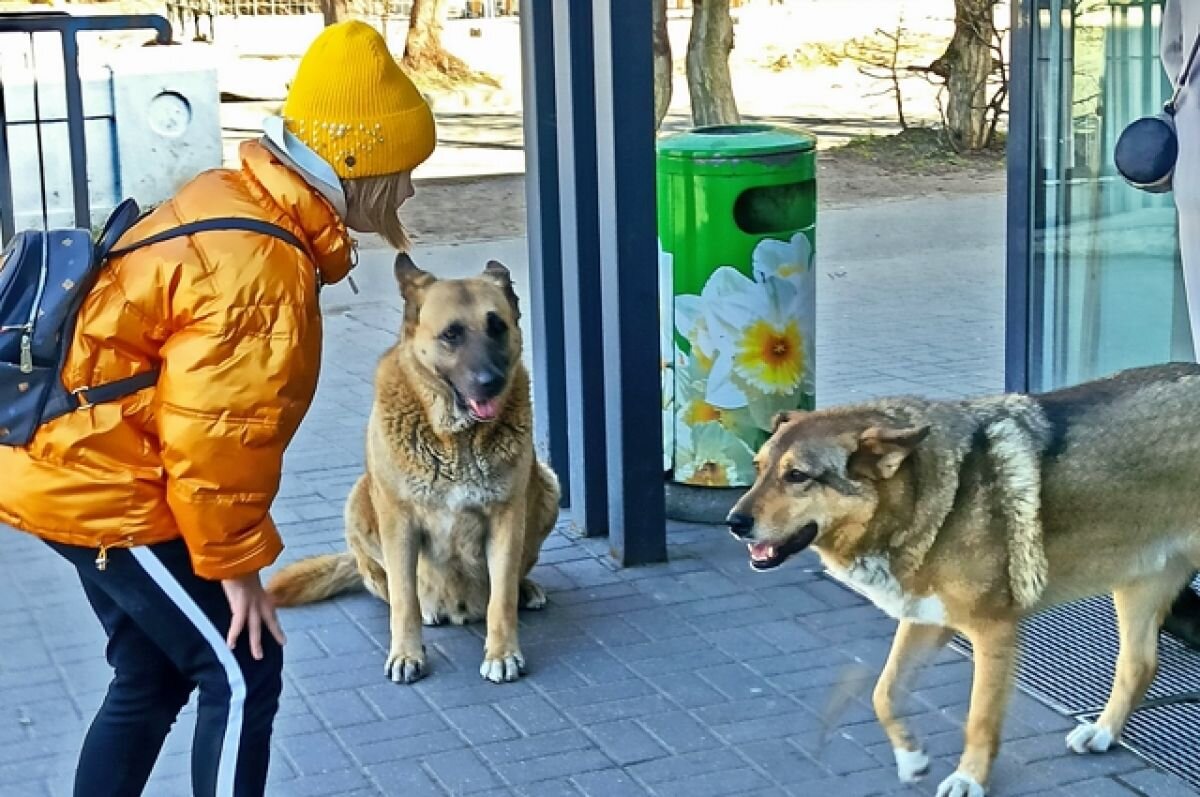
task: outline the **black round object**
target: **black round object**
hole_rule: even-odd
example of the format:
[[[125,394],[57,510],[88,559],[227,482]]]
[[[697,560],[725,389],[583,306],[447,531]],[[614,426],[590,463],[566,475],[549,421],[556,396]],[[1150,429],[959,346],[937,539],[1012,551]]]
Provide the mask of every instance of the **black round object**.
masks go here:
[[[1156,186],[1169,179],[1173,171],[1178,154],[1178,144],[1172,118],[1165,114],[1141,118],[1128,125],[1119,136],[1114,152],[1115,165],[1124,178],[1137,187]]]

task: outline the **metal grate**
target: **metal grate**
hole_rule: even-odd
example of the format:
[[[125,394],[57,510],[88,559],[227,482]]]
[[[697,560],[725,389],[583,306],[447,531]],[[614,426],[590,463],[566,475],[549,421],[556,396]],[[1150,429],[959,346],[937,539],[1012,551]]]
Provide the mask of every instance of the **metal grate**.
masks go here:
[[[1094,720],[1103,708],[1111,686],[1118,645],[1115,612],[1111,598],[1105,595],[1052,609],[1024,621],[1021,630],[1021,658],[1016,682],[1020,690],[1042,703],[1066,715],[1083,720]],[[1167,703],[1135,710],[1120,743],[1151,764],[1178,776],[1200,790],[1200,655],[1163,633],[1159,642],[1159,670],[1146,699]],[[966,639],[956,635],[950,646],[969,657],[972,648]],[[1200,575],[1192,584],[1200,591]]]
[[[1123,745],[1150,763],[1163,770],[1178,776],[1200,789],[1200,703],[1179,703],[1135,711],[1120,739]],[[1091,720],[1097,715],[1091,715],[1083,718]]]
[[[1017,678],[1019,689],[1061,713],[1081,719],[1094,719],[1104,707],[1111,685],[1118,647],[1115,612],[1111,598],[1106,596],[1087,600],[1052,609],[1025,621],[1022,626],[1021,657]],[[1150,763],[1179,776],[1200,789],[1200,705],[1192,701],[1135,710],[1121,743]],[[1159,671],[1147,695],[1147,700],[1195,699],[1200,696],[1200,655],[1163,633],[1159,643]],[[957,636],[951,646],[970,656],[970,644]],[[1200,577],[1193,584],[1200,589]]]
[[[1072,715],[1101,711],[1107,699],[1116,661],[1118,644],[1115,613],[1111,599],[1105,596],[1054,609],[1026,621],[1022,628],[1022,659],[1018,679],[1026,689],[1059,710]],[[1164,633],[1160,636],[1158,673],[1147,695],[1148,699],[1164,698],[1182,693],[1200,691],[1200,656]]]

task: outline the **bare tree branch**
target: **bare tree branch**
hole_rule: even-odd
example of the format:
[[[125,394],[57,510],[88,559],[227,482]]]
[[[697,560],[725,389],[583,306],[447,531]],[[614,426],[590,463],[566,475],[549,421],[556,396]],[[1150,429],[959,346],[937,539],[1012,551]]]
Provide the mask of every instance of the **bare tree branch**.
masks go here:
[[[894,98],[898,122],[902,130],[907,130],[909,126],[904,109],[904,94],[901,82],[912,67],[901,67],[900,63],[903,55],[911,54],[914,48],[908,43],[909,33],[902,15],[898,18],[894,32],[877,28],[871,36],[852,40],[844,47],[843,56],[856,63],[858,72],[873,79],[886,80],[889,85],[887,89],[871,96],[883,96],[889,94]]]

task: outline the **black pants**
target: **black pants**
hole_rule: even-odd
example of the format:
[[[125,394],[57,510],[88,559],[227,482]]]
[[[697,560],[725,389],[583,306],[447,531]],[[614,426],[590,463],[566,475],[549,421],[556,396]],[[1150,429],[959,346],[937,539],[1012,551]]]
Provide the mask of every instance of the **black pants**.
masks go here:
[[[1195,618],[1200,618],[1200,595],[1192,585],[1192,579],[1188,580],[1172,604],[1171,613],[1184,617]],[[1193,577],[1197,574],[1193,573]]]
[[[250,654],[246,633],[231,652],[224,641],[232,618],[221,584],[195,576],[184,543],[176,541],[131,549],[109,548],[107,569],[100,571],[95,566],[96,550],[51,543],[51,547],[78,568],[86,596],[108,635],[107,660],[115,671],[106,696],[86,735],[76,774],[75,797],[129,797],[141,794],[170,728],[195,687],[199,688],[196,726],[192,752],[192,786],[196,797],[250,797],[264,794],[269,758],[271,731],[281,689],[282,650],[268,632],[263,634],[264,659],[256,662]]]

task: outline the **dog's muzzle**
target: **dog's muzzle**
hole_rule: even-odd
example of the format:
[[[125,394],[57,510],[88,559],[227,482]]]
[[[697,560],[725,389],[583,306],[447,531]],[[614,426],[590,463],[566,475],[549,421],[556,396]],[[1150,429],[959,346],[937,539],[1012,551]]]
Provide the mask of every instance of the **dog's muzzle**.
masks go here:
[[[726,519],[726,523],[734,537],[740,539],[744,539],[750,536],[753,532],[755,523],[753,517],[747,514],[738,512],[731,512]]]
[[[811,521],[781,543],[760,542],[747,542],[751,568],[758,570],[766,570],[775,568],[782,564],[790,557],[806,549],[818,537],[819,527],[817,523]]]

